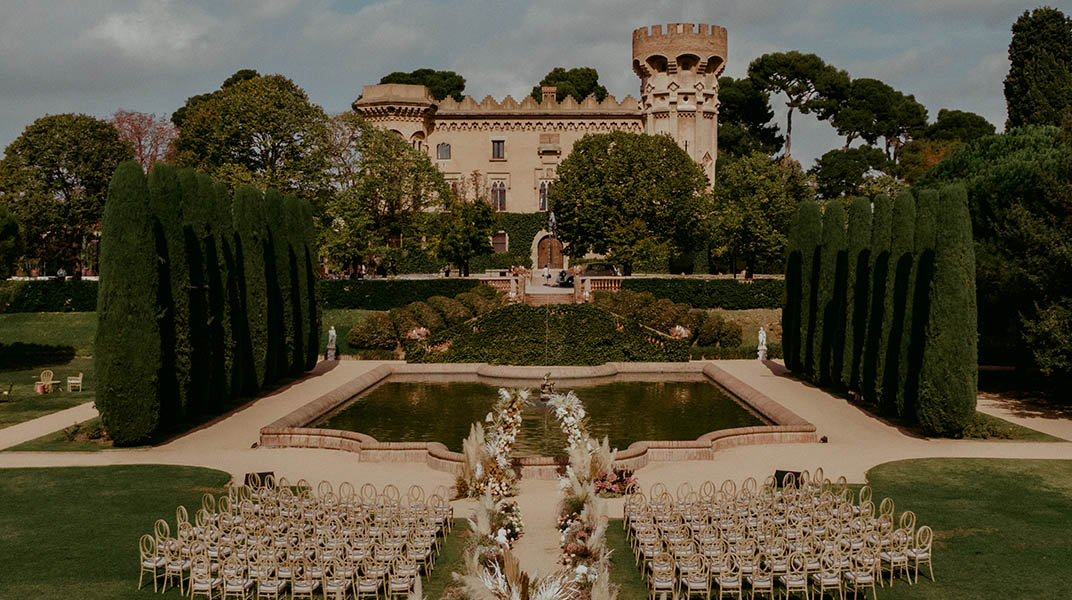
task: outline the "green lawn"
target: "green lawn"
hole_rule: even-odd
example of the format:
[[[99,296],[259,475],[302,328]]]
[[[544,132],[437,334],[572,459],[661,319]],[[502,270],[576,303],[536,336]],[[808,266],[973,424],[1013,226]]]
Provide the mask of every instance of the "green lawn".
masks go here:
[[[200,468],[151,465],[77,468],[27,469],[7,469],[0,471],[0,547],[0,564],[4,567],[0,581],[0,598],[79,599],[89,600],[153,598],[152,585],[137,592],[138,561],[138,538],[145,533],[151,533],[155,520],[163,518],[170,522],[173,532],[176,506],[199,507],[202,493],[222,494],[230,476],[223,472]]]
[[[22,313],[0,314],[0,339],[7,343],[19,342],[56,345],[66,345],[74,347],[77,356],[92,356],[97,323],[96,312],[78,312],[76,313]]]
[[[96,429],[103,429],[100,418],[97,417],[77,424],[72,427],[53,432],[3,450],[3,452],[33,451],[40,452],[94,452],[111,447],[112,443],[109,439],[102,444],[98,435],[95,440],[90,438],[88,433]],[[74,430],[69,434],[68,429]]]
[[[0,395],[4,401],[0,403],[0,428],[23,422],[86,402],[92,402],[95,398],[94,389],[93,362],[92,358],[76,358],[66,364],[41,366],[25,370],[0,371],[0,394],[10,391],[7,395]],[[34,382],[39,379],[41,371],[46,368],[53,370],[53,378],[60,381],[61,385],[54,386],[54,393],[39,395],[34,392]],[[83,372],[83,391],[67,392],[65,383],[68,376],[76,376],[79,372]]]
[[[322,331],[320,343],[320,351],[322,355],[327,343],[327,332],[329,327],[334,325],[337,335],[337,347],[340,355],[352,355],[354,351],[347,342],[346,335],[349,330],[373,311],[358,309],[333,309],[322,311]]]
[[[1065,585],[1072,556],[1072,460],[922,459],[885,463],[870,470],[867,475],[876,505],[885,497],[893,498],[897,514],[909,509],[917,513],[917,526],[928,525],[935,529],[934,556],[935,583],[923,576],[917,585],[909,585],[901,578],[892,589],[888,585],[878,591],[882,600],[1037,598],[1069,598]],[[608,545],[612,550],[612,581],[623,588],[618,598],[643,598],[646,591],[618,520],[613,520],[608,528]]]

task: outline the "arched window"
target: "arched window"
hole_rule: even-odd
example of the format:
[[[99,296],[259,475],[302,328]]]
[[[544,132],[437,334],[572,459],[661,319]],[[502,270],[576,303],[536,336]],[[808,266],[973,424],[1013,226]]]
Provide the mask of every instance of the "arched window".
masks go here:
[[[451,148],[450,144],[446,143],[441,143],[437,145],[437,159],[442,160],[447,160],[451,159]]]
[[[548,208],[547,194],[548,190],[548,186],[547,182],[541,182],[539,189],[539,211],[546,211]]]
[[[505,182],[493,182],[491,188],[491,204],[494,210],[502,212],[506,210],[506,189]]]

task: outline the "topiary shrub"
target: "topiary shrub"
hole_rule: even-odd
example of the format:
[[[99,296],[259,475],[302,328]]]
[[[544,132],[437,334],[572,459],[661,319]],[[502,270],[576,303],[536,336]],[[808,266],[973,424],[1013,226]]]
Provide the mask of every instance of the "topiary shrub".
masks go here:
[[[728,321],[718,314],[710,314],[701,326],[696,337],[696,345],[701,346],[716,346],[728,348],[742,345],[742,330],[739,324]]]
[[[409,304],[405,307],[419,323],[431,332],[436,332],[446,328],[446,323],[441,314],[428,303],[417,301]]]
[[[357,325],[347,332],[346,338],[351,347],[363,349],[394,350],[398,344],[394,323],[390,315],[384,312],[376,312],[369,315]]]
[[[622,288],[620,291],[597,291],[592,294],[592,304],[618,315],[635,318],[650,305],[656,302],[656,298],[651,292],[638,292]]]
[[[428,299],[427,303],[439,312],[446,322],[449,327],[465,321],[473,317],[472,311],[460,302],[454,299],[443,296],[434,296]]]
[[[388,313],[394,326],[396,339],[401,340],[405,340],[408,334],[414,329],[421,327],[422,325],[410,311],[404,308],[396,308],[390,310]]]
[[[471,291],[484,298],[488,300],[493,300],[497,298],[499,294],[493,287],[486,285],[478,285],[471,290]]]
[[[700,329],[706,321],[709,313],[705,310],[699,309],[690,309],[683,319],[679,324],[688,329],[691,335],[689,340],[694,341],[698,338]]]
[[[476,316],[481,316],[493,310],[497,306],[494,302],[485,298],[481,295],[471,291],[458,294],[455,298],[472,312]]]
[[[664,298],[650,304],[638,312],[635,317],[641,324],[667,334],[673,327],[682,323],[691,309],[689,305],[672,301]]]

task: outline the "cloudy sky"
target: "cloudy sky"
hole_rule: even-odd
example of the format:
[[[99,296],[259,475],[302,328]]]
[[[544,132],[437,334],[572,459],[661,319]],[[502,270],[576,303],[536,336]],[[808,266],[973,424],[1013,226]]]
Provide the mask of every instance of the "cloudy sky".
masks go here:
[[[766,52],[792,50],[815,53],[855,77],[876,77],[925,103],[933,119],[941,107],[976,111],[1002,129],[1006,114],[1001,84],[1008,69],[1007,52],[1011,25],[1020,13],[1037,5],[1038,0],[793,0],[772,3],[759,0],[684,1],[536,0],[525,2],[470,0],[184,0],[0,0],[0,147],[5,147],[40,115],[79,111],[106,119],[119,108],[169,115],[190,96],[216,89],[225,78],[242,67],[289,76],[331,114],[347,110],[364,85],[377,82],[387,72],[425,67],[454,70],[467,78],[466,92],[481,100],[485,95],[522,97],[554,66],[590,66],[598,69],[602,83],[616,96],[637,95],[639,82],[631,71],[631,30],[648,24],[703,21],[729,29],[728,75],[742,76],[751,60]],[[808,117],[795,118],[794,155],[808,166],[825,151],[840,144],[830,126]],[[1072,0],[1048,0],[1067,13],[1072,12]],[[785,108],[776,100],[777,120],[784,126]]]

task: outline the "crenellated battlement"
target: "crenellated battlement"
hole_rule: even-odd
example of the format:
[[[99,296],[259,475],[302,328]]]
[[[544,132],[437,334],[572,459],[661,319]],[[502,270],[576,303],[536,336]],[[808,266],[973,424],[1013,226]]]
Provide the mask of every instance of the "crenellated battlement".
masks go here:
[[[539,102],[528,95],[520,102],[508,95],[499,102],[489,95],[479,102],[466,94],[460,102],[448,97],[438,103],[437,115],[477,112],[488,114],[500,113],[505,114],[530,113],[535,114],[562,113],[617,113],[624,112],[635,113],[639,108],[639,102],[630,95],[619,101],[612,95],[608,95],[600,103],[593,94],[579,103],[571,96],[567,96],[561,101],[550,99]]]
[[[680,23],[672,23],[665,26],[657,25],[639,28],[633,31],[632,48],[634,72],[643,79],[656,72],[675,72],[679,64],[687,68],[702,64],[702,72],[720,73],[726,61],[727,55],[727,30],[720,26],[704,24]]]
[[[632,36],[634,41],[639,39],[664,38],[707,37],[713,37],[725,40],[727,36],[727,30],[720,26],[705,24],[683,23],[672,23],[665,26],[661,25],[655,25],[637,28],[633,32]]]

